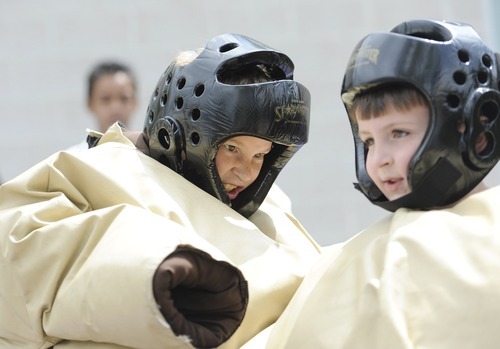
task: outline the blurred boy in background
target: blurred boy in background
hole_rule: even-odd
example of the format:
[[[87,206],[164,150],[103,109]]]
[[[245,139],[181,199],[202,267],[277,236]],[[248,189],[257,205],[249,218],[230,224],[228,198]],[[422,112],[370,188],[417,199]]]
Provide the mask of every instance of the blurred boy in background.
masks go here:
[[[98,131],[103,133],[113,124],[118,121],[124,126],[128,126],[137,108],[137,81],[132,69],[128,66],[122,63],[114,61],[103,61],[95,66],[91,71],[88,77],[87,107],[91,114],[95,119],[95,123]],[[88,147],[86,140],[82,140],[81,142],[70,147],[69,150],[80,149],[87,149]]]

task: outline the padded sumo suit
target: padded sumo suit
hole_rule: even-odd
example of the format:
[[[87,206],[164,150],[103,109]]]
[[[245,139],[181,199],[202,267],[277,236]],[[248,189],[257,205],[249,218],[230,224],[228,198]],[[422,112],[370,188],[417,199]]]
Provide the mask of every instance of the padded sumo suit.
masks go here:
[[[473,348],[497,348],[500,341],[500,300],[500,208],[498,204],[500,186],[471,196],[451,209],[426,212],[401,209],[394,214],[366,229],[345,243],[324,248],[320,259],[304,280],[289,306],[274,326],[267,347],[272,349],[327,348],[353,349],[358,348],[383,349],[437,348],[442,349]]]
[[[273,183],[279,172],[295,152],[307,141],[310,98],[307,89],[293,80],[293,64],[287,56],[249,38],[234,34],[225,34],[211,40],[195,59],[184,65],[172,63],[162,75],[151,98],[142,135],[145,147],[127,137],[117,123],[101,137],[94,137],[90,150],[57,153],[0,187],[0,348],[61,349],[88,348],[110,349],[127,348],[148,349],[208,347],[239,348],[276,320],[284,309],[318,254],[320,249],[292,214],[289,199]],[[273,147],[265,156],[257,179],[230,200],[215,165],[216,150],[230,137],[239,135],[259,137],[272,142]],[[242,66],[269,72],[264,82],[240,83],[223,79],[235,72],[239,76]]]
[[[98,146],[90,150],[58,153],[0,187],[1,254],[0,261],[0,348],[47,348],[55,344],[53,348],[192,348],[187,340],[174,335],[156,307],[152,292],[152,277],[159,263],[180,244],[188,244],[207,252],[215,259],[227,261],[240,269],[248,282],[249,302],[244,321],[233,336],[220,347],[237,348],[271,323],[279,316],[300,283],[308,267],[317,256],[317,246],[290,212],[290,202],[278,188],[274,187],[257,212],[247,219],[150,157],[138,151],[132,143],[123,136],[119,125],[114,125],[105,135]],[[79,342],[80,340],[117,344],[111,345]],[[57,345],[60,339],[68,340]]]

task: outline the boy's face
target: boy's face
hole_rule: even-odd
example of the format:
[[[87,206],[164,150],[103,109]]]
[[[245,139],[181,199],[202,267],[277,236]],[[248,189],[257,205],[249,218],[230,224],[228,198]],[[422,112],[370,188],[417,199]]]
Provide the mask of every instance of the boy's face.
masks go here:
[[[111,125],[118,121],[122,121],[127,126],[136,108],[136,99],[134,85],[129,75],[123,72],[118,72],[114,74],[107,74],[100,77],[94,83],[92,94],[88,102],[88,106],[90,110],[96,118],[101,132],[105,132]]]
[[[265,155],[271,151],[272,142],[257,137],[249,136],[236,136],[227,140],[219,146],[215,160],[219,175],[231,200],[235,199],[239,193],[253,183],[259,174],[263,164]]]
[[[366,169],[369,176],[390,202],[412,192],[408,181],[409,163],[424,138],[429,122],[429,112],[427,107],[418,105],[406,111],[398,111],[391,105],[380,116],[368,119],[363,119],[356,115],[359,131],[359,135],[367,148]]]

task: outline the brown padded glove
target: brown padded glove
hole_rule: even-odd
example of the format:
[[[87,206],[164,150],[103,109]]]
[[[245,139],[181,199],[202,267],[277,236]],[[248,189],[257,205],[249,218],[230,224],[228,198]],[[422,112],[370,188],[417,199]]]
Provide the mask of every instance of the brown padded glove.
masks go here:
[[[248,290],[247,283],[239,269],[226,262],[214,260],[210,255],[202,251],[186,245],[180,246],[162,262],[154,274],[153,283],[154,296],[162,314],[176,335],[185,335],[191,337],[192,345],[198,348],[210,348],[217,347],[228,339],[241,324],[248,304]]]

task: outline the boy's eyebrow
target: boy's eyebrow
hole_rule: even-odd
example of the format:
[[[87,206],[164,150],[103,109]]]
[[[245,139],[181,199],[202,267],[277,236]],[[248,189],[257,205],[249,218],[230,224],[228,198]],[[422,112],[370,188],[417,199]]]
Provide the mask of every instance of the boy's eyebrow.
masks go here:
[[[268,154],[272,149],[272,143],[270,147],[265,150],[259,150],[259,153],[264,154]]]

